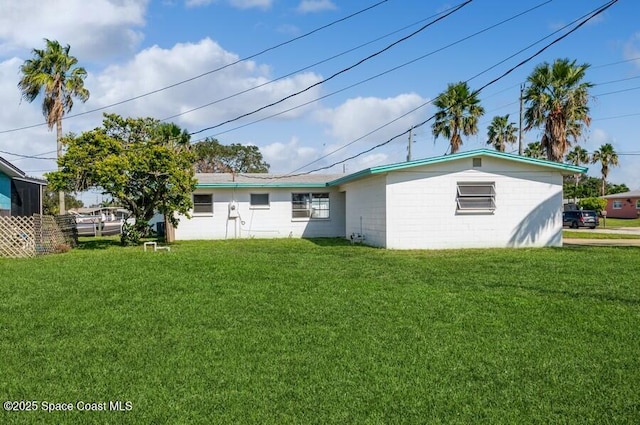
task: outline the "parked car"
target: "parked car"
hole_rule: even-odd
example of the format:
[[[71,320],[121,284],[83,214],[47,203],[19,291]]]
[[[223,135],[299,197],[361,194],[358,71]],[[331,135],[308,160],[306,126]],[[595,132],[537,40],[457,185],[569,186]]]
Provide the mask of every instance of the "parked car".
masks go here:
[[[574,210],[572,211],[563,211],[563,226],[568,226],[572,228],[587,227],[593,229],[599,225],[599,218],[597,212],[592,210]]]

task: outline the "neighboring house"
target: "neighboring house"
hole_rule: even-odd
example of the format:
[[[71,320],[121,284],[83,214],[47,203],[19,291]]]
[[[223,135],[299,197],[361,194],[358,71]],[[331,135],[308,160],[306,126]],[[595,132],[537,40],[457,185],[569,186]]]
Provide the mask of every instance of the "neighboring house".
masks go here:
[[[462,153],[371,168],[347,175],[325,175],[317,174],[289,177],[261,174],[247,174],[235,176],[228,174],[196,174],[198,181],[193,197],[194,207],[191,220],[183,216],[175,232],[176,239],[207,239],[265,237],[344,237],[374,246],[397,249],[560,246],[562,242],[563,175],[586,173],[586,168],[503,153],[493,150],[482,149]]]
[[[640,190],[636,190],[610,195],[600,197],[607,200],[606,213],[608,218],[637,218],[640,214]]]
[[[25,173],[15,166],[0,156],[0,216],[29,216],[42,213],[43,187],[47,185],[44,180],[27,177]]]

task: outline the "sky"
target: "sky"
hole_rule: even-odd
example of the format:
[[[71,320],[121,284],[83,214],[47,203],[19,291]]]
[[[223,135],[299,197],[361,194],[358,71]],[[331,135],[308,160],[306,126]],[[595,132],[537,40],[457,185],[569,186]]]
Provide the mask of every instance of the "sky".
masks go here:
[[[40,97],[32,103],[22,100],[18,86],[22,62],[32,57],[33,48],[42,49],[46,38],[71,46],[70,52],[89,73],[84,83],[91,96],[85,104],[77,100],[63,123],[63,131],[77,134],[101,126],[104,112],[129,117],[150,117],[175,123],[192,134],[192,142],[212,137],[224,144],[238,143],[258,146],[273,173],[324,172],[355,172],[368,167],[405,161],[411,132],[413,159],[444,155],[448,149],[447,139],[434,140],[429,119],[436,111],[430,103],[451,83],[466,81],[473,90],[485,86],[478,95],[485,110],[476,135],[463,138],[462,151],[487,147],[487,128],[493,116],[509,114],[511,121],[518,125],[520,86],[537,65],[563,57],[590,65],[585,79],[595,85],[590,91],[591,124],[578,143],[590,152],[610,142],[619,154],[619,166],[611,169],[608,181],[640,189],[640,150],[637,127],[640,117],[640,1],[622,0],[522,65],[516,66],[576,26],[572,23],[608,2],[601,0],[474,0],[455,11],[465,1],[379,0],[77,0],[0,0],[0,155],[33,177],[55,170],[55,133],[45,126]],[[523,145],[539,140],[538,130],[524,133]],[[591,164],[588,175],[600,177],[600,165]],[[517,144],[506,151],[517,152]]]

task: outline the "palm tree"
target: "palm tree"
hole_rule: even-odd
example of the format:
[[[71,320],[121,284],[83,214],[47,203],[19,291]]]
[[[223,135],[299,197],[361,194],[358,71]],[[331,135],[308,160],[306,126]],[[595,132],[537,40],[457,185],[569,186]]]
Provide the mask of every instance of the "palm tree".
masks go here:
[[[45,39],[46,46],[45,50],[33,49],[33,58],[26,60],[20,68],[22,77],[18,84],[23,98],[29,102],[33,102],[42,92],[43,96],[42,111],[50,130],[56,125],[57,149],[57,157],[62,156],[62,119],[65,113],[70,112],[73,106],[73,97],[77,98],[84,102],[88,100],[90,93],[84,86],[84,80],[88,74],[83,67],[76,67],[77,59],[69,54],[70,46],[62,47],[58,41]],[[60,214],[65,214],[64,193],[59,191]]]
[[[509,116],[508,114],[504,116],[495,116],[488,128],[487,138],[488,136],[487,144],[492,145],[497,150],[504,153],[507,143],[512,144],[516,142],[517,138],[516,134],[517,128],[513,122],[509,122]]]
[[[589,91],[593,84],[583,81],[588,64],[577,65],[575,60],[563,59],[558,59],[552,64],[544,63],[536,67],[532,73],[527,79],[528,85],[523,95],[526,105],[524,116],[525,122],[525,132],[535,128],[543,128],[541,146],[549,160],[560,162],[571,144],[570,138],[575,142],[581,135],[584,127],[590,125],[589,109],[588,105]]]
[[[534,142],[528,144],[524,151],[524,156],[537,159],[544,159],[545,157],[543,150],[542,150],[540,142]]]
[[[579,146],[575,146],[574,149],[567,153],[565,160],[572,165],[579,166],[583,164],[588,164],[590,161],[590,157],[586,149]],[[575,184],[574,199],[577,197],[576,195],[581,175],[578,173],[573,176]]]
[[[484,109],[481,105],[476,92],[471,92],[469,87],[465,81],[453,84],[449,84],[446,91],[442,93],[434,100],[433,104],[439,109],[435,116],[435,121],[432,127],[433,136],[437,139],[440,135],[449,139],[451,152],[452,154],[457,152],[462,144],[461,134],[465,136],[473,135],[478,132],[478,120],[484,113]]]
[[[601,192],[601,196],[606,195],[606,181],[609,171],[609,166],[618,166],[618,156],[610,142],[602,145],[599,149],[593,152],[591,162],[593,163],[600,162],[601,166],[602,182]]]

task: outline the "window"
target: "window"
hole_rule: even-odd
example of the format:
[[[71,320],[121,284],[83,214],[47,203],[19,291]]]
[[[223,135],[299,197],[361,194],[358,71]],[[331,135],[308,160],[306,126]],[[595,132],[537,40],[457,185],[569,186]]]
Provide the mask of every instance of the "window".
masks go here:
[[[622,209],[623,205],[623,201],[619,200],[614,200],[613,203],[613,209]]]
[[[292,193],[292,218],[328,219],[330,210],[329,195],[328,193]]]
[[[194,214],[213,214],[213,194],[193,194],[193,210]]]
[[[267,208],[269,207],[269,195],[268,193],[262,194],[252,194],[254,193],[250,194],[250,207]]]
[[[639,199],[637,200],[636,201],[636,209],[640,209],[640,199]]]
[[[491,211],[495,210],[495,182],[459,182],[457,185],[457,211]]]
[[[474,168],[477,168],[482,167],[482,158],[473,158],[472,160],[472,164]]]

